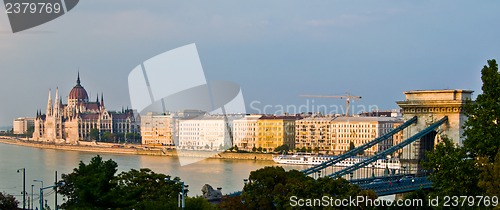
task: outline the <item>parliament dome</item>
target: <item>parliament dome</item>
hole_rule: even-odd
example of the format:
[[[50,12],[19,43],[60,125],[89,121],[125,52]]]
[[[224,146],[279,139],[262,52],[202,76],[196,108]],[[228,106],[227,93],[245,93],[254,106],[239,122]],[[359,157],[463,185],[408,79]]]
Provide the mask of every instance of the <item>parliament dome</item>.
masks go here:
[[[88,95],[86,91],[83,86],[81,86],[80,82],[80,78],[78,74],[77,83],[72,89],[70,92],[69,97],[70,101],[72,99],[80,101],[87,101],[88,99]]]

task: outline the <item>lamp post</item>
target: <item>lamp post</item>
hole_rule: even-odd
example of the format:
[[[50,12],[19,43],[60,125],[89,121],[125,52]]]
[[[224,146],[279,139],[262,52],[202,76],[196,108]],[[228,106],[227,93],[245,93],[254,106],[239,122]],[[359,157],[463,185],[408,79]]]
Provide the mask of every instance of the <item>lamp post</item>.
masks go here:
[[[43,210],[44,206],[43,205],[43,190],[51,188],[56,188],[64,185],[66,183],[62,182],[51,186],[45,187],[40,188],[39,202],[40,206],[40,210]]]
[[[35,180],[37,179],[33,180],[33,182],[41,182],[41,188],[43,188],[43,180]]]
[[[376,165],[372,164],[372,178],[376,177],[375,176],[374,172],[375,166]]]
[[[25,173],[26,169],[24,168],[20,168],[22,169],[18,169],[17,172],[18,173],[20,173],[20,170],[24,171],[23,172],[23,193],[22,191],[23,197],[23,210],[27,209],[26,208],[26,197],[25,182]]]
[[[33,194],[34,190],[34,186],[36,185],[32,184],[31,187],[31,208],[34,209],[34,200],[33,202],[34,196],[34,192]]]
[[[188,190],[189,185],[185,185],[183,181],[174,180],[170,180],[170,177],[165,178],[166,181],[173,181],[175,183],[180,183],[182,187],[181,190],[178,195],[178,208],[185,209],[185,197]]]
[[[43,187],[43,181],[42,180],[34,179],[33,180],[34,182],[38,182],[42,183],[41,185],[42,185],[40,188],[44,188]],[[42,208],[42,206],[39,207]]]
[[[388,167],[390,159],[391,159],[391,155],[387,155],[386,158],[386,168],[384,174],[384,175],[388,175],[386,176],[390,175],[390,172]]]

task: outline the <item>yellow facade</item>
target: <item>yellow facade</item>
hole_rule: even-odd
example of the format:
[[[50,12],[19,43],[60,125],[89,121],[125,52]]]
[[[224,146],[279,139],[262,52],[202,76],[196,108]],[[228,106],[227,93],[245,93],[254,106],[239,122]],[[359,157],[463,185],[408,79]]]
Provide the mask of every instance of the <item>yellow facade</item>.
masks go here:
[[[257,125],[258,129],[256,144],[255,143],[256,148],[262,147],[261,148],[266,151],[274,151],[274,149],[282,145],[287,144],[293,149],[295,144],[295,122],[296,118],[289,116],[263,116],[257,120]]]

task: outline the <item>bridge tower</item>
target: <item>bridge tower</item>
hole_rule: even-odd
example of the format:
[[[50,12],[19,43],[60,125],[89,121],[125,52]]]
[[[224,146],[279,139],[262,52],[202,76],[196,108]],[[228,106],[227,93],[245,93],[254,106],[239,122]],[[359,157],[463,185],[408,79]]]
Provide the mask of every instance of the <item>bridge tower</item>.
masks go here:
[[[431,151],[440,140],[443,135],[448,136],[455,144],[462,145],[463,137],[463,129],[464,123],[467,119],[462,110],[466,100],[471,98],[473,91],[456,89],[457,90],[416,90],[404,92],[407,100],[395,102],[402,108],[403,117],[405,121],[417,115],[417,123],[408,127],[404,132],[403,139],[406,139],[421,131],[436,121],[446,116],[448,117],[448,121],[442,125],[434,132],[432,132],[403,149],[403,154],[400,158],[403,164],[406,162],[410,164],[409,169],[414,170],[422,167],[418,163],[425,158],[424,155],[426,151]]]

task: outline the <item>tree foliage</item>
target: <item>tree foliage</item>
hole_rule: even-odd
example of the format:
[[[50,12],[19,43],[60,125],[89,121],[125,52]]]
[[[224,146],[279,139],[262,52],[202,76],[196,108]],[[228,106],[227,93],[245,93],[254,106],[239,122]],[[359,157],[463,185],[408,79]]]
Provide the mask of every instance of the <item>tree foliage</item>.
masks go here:
[[[9,194],[3,193],[0,192],[0,209],[5,210],[13,210],[18,209],[19,201],[16,200],[15,197]]]
[[[500,197],[500,152],[497,152],[496,159],[495,157],[495,162],[491,163],[490,163],[488,159],[484,158],[479,160],[479,164],[478,165],[482,166],[482,169],[478,185],[485,190],[487,195]]]
[[[483,83],[482,88],[482,93],[478,95],[475,102],[468,100],[463,108],[464,112],[468,119],[465,123],[464,131],[464,135],[466,138],[463,143],[468,152],[474,157],[485,156],[489,158],[490,162],[493,162],[500,147],[500,74],[498,71],[498,66],[495,60],[488,60],[488,65],[483,67],[481,72],[482,76],[481,78]]]
[[[290,146],[288,144],[284,144],[280,146],[279,146],[274,149],[274,152],[280,153],[284,153],[287,154],[290,149]]]
[[[233,209],[303,209],[306,207],[296,207],[290,206],[290,200],[291,196],[296,196],[299,198],[320,198],[324,195],[327,195],[338,198],[347,198],[350,196],[365,195],[374,198],[375,194],[373,192],[363,191],[356,185],[352,185],[346,180],[341,178],[335,179],[327,177],[316,180],[296,170],[286,171],[281,167],[266,167],[250,173],[249,182],[245,186],[239,203],[233,199],[227,199],[222,202],[221,207],[226,207],[230,206]]]
[[[59,192],[63,195],[67,197],[67,201],[61,206],[66,209],[97,209],[117,207],[111,194],[112,189],[116,187],[116,184],[111,182],[117,170],[117,163],[111,160],[103,161],[99,155],[91,159],[90,163],[87,165],[80,161],[78,168],[74,168],[73,173],[62,175],[62,181],[65,184],[60,188]]]
[[[464,127],[464,136],[463,147],[458,147],[452,143],[449,139],[445,138],[443,142],[437,145],[434,151],[427,154],[428,161],[423,165],[432,170],[431,178],[435,190],[433,193],[439,195],[464,195],[471,196],[478,195],[499,196],[500,186],[500,125],[500,74],[498,71],[498,66],[495,60],[487,60],[488,65],[485,65],[481,71],[482,77],[482,93],[478,95],[475,102],[468,100],[463,107],[464,114],[468,117]]]
[[[164,174],[159,174],[154,172],[149,169],[142,169],[138,170],[132,169],[130,171],[121,173],[115,178],[111,182],[116,186],[112,193],[115,200],[121,206],[130,207],[134,209],[149,209],[153,208],[160,209],[171,209],[175,208],[177,204],[176,202],[178,193],[181,192],[182,185],[179,183],[180,179],[177,177],[170,181],[171,177]]]
[[[435,191],[439,196],[454,195],[478,195],[481,190],[477,187],[478,178],[477,174],[479,170],[476,166],[474,159],[468,157],[465,149],[456,145],[448,138],[444,137],[442,142],[437,145],[433,152],[427,154],[427,161],[423,163],[425,167],[433,171],[433,173],[430,177],[430,179],[433,183],[433,187],[440,190]]]
[[[99,140],[99,130],[95,128],[92,128],[90,131],[89,136],[91,141],[92,140]]]
[[[156,209],[174,209],[178,206],[177,197],[183,187],[178,177],[172,178],[167,175],[153,172],[149,169],[132,170],[115,175],[117,168],[117,163],[111,160],[103,161],[100,156],[95,156],[87,165],[80,161],[79,167],[74,169],[72,173],[62,175],[62,182],[66,183],[61,187],[59,192],[68,199],[61,207],[65,209]],[[212,209],[215,207],[204,199],[198,198],[186,198],[186,209]]]

